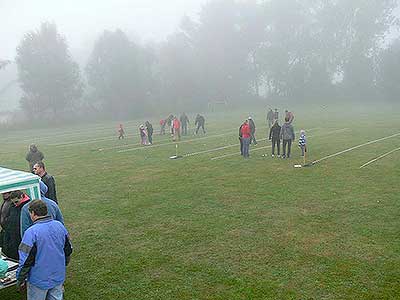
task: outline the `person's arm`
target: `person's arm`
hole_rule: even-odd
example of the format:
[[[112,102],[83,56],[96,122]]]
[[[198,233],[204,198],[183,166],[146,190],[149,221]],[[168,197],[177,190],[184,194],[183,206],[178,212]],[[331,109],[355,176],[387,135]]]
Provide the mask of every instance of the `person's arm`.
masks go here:
[[[291,125],[292,137],[293,142],[295,139],[295,134],[294,129]]]
[[[48,198],[55,201],[57,203],[56,189],[55,184],[55,180],[53,176],[49,176],[48,183],[50,183],[46,186],[48,186]]]
[[[32,225],[32,221],[29,214],[28,207],[29,204],[26,204],[22,209],[20,219],[20,231],[21,239],[24,235],[24,234],[28,228]]]
[[[67,233],[65,237],[64,251],[65,257],[65,263],[66,267],[68,265],[70,261],[70,257],[73,251],[72,245],[70,241],[68,233]]]
[[[273,128],[271,128],[269,134],[269,140],[271,140]]]
[[[16,275],[17,279],[17,285],[22,286],[27,278],[31,268],[34,264],[37,251],[35,236],[30,230],[24,236],[19,246],[18,252],[19,256],[19,264]]]
[[[280,130],[279,136],[281,140],[283,137],[283,133],[284,129],[283,125]]]

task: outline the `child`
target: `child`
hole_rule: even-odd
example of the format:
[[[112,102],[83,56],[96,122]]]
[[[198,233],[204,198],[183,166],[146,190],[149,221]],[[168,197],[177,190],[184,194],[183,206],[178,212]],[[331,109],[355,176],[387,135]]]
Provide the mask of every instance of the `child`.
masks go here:
[[[300,155],[304,157],[306,151],[307,153],[306,143],[306,139],[305,130],[301,129],[303,130],[300,130],[300,136],[298,146],[301,148],[302,154]]]
[[[119,124],[118,132],[119,134],[118,139],[120,140],[121,138],[124,139],[125,131],[124,133],[123,125],[121,124]]]
[[[144,125],[140,125],[139,128],[140,135],[141,139],[141,144],[144,145],[148,145],[147,137],[147,133],[146,129]]]

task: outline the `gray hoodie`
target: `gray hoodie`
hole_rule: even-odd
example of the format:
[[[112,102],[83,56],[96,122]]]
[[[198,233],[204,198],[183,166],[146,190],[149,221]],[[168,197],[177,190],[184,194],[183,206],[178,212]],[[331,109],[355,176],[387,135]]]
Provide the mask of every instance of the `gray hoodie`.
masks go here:
[[[293,140],[295,139],[295,135],[293,126],[289,123],[284,123],[281,128],[280,134],[280,138],[283,140]]]

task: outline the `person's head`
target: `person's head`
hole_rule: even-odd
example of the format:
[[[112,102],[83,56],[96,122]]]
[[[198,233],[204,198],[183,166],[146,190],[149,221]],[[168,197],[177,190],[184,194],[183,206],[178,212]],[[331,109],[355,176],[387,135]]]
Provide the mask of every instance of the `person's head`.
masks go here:
[[[289,117],[285,117],[285,122],[289,122]]]
[[[248,120],[251,120],[253,118],[250,116],[249,115]]]
[[[276,107],[275,109],[276,113],[278,110]]]
[[[11,192],[6,192],[2,194],[3,200],[5,201],[9,201],[10,199]]]
[[[244,124],[248,124],[248,120],[247,118],[244,122]]]
[[[277,120],[275,120],[274,125],[279,125],[279,121]]]
[[[16,206],[22,201],[24,194],[21,190],[16,190],[18,191],[14,191],[10,193],[10,199],[15,206],[16,204]]]
[[[305,130],[303,129],[301,129],[300,132],[301,135],[304,135],[305,134]]]
[[[33,170],[36,175],[41,176],[46,172],[44,163],[41,161],[39,162],[38,162],[33,166]]]
[[[32,152],[36,152],[37,150],[37,146],[35,144],[31,144],[29,147],[29,150]]]
[[[39,199],[35,199],[30,203],[28,208],[30,215],[31,218],[33,222],[42,217],[47,216],[48,212],[48,210],[45,202]]]

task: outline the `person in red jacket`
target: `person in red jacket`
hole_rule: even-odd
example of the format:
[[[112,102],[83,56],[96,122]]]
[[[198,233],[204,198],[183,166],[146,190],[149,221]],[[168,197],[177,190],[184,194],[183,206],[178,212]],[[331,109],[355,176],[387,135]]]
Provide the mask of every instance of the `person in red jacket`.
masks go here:
[[[174,117],[173,122],[172,120],[173,137],[173,141],[180,140],[180,130],[181,124],[177,117]]]
[[[250,144],[251,130],[248,121],[246,119],[241,128],[242,139],[243,145],[243,157],[245,158],[249,158],[249,148]]]

